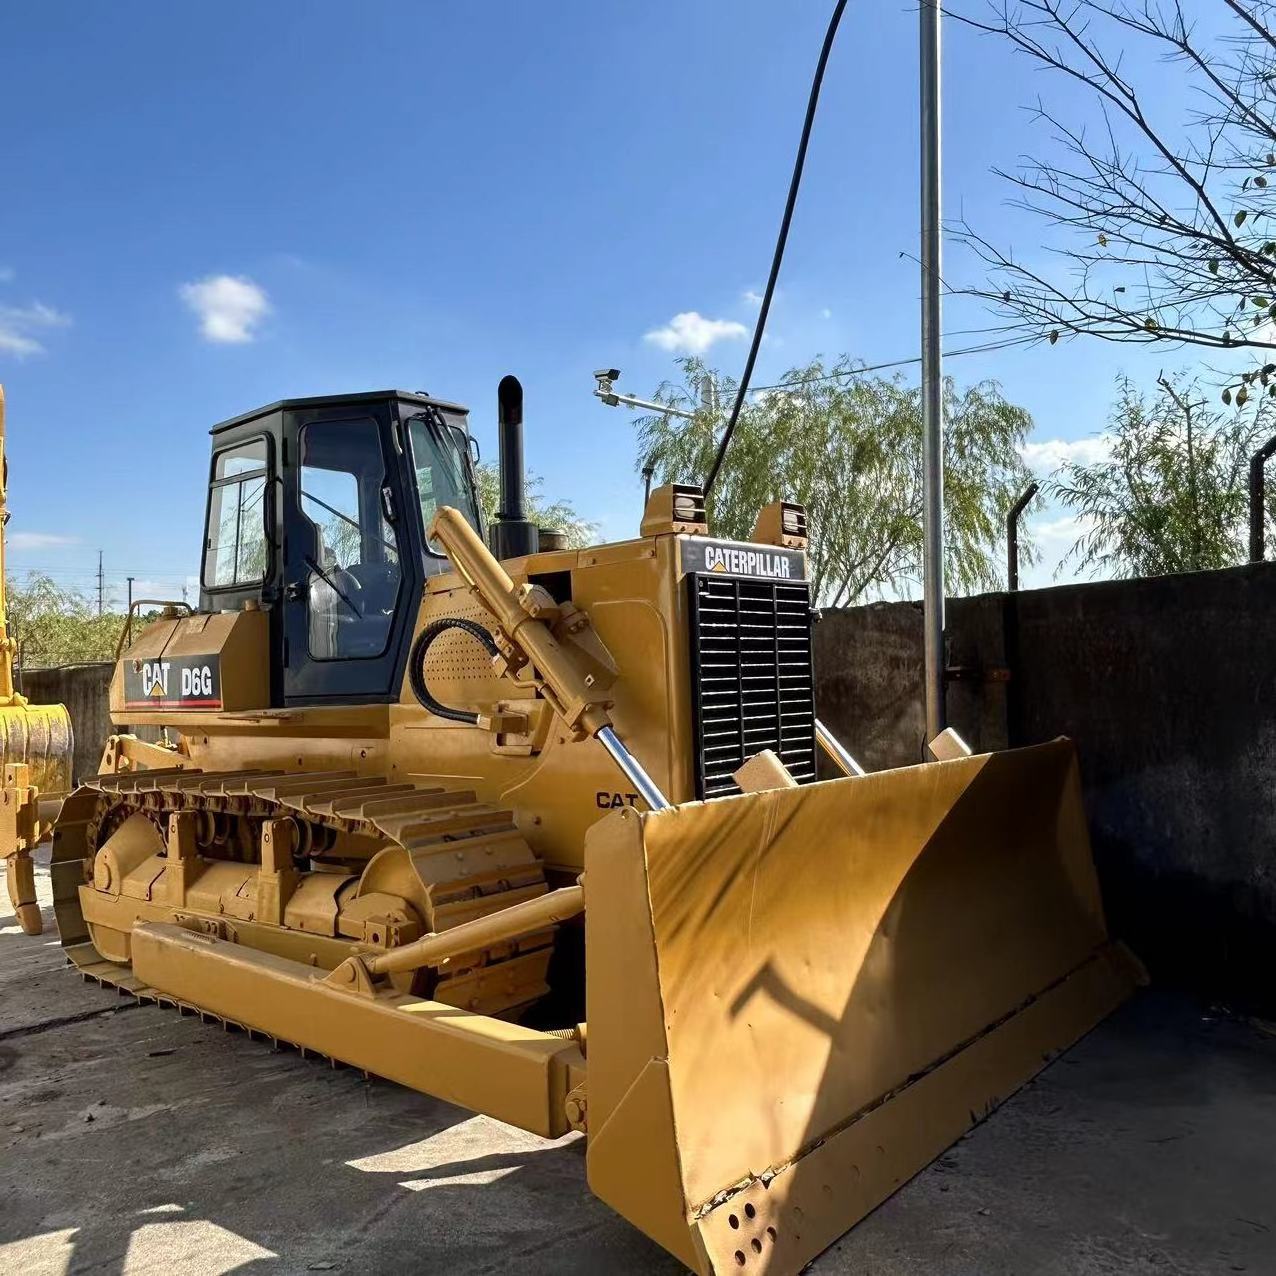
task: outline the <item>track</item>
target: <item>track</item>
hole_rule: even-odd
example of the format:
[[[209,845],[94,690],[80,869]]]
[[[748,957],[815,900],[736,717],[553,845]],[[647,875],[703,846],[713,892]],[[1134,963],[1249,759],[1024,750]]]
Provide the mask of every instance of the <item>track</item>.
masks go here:
[[[141,813],[163,834],[173,814],[192,813],[202,863],[242,864],[245,880],[257,873],[262,832],[272,820],[286,820],[294,835],[294,863],[321,871],[331,897],[331,929],[322,941],[346,954],[372,947],[341,929],[338,901],[356,899],[360,888],[385,889],[376,877],[411,885],[410,901],[425,930],[438,932],[545,893],[542,865],[517,830],[511,812],[478,801],[474,793],[341,771],[304,773],[256,770],[202,772],[183,767],[95,777],[68,797],[54,829],[51,873],[58,930],[69,960],[88,978],[138,998],[203,1013],[141,983],[127,966],[105,958],[95,945],[81,905],[81,889],[92,883],[95,852],[125,820]],[[412,991],[481,1013],[505,1015],[542,997],[554,934],[547,931],[453,961],[441,972],[421,972]],[[219,902],[217,911],[167,904],[166,865],[138,906],[138,915],[213,928],[248,943],[272,930],[253,914],[256,893]]]

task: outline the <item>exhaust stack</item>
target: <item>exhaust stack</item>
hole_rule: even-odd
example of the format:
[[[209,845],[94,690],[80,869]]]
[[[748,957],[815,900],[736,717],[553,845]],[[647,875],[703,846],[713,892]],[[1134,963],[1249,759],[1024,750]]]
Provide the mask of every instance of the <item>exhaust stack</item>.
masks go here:
[[[510,559],[537,552],[539,542],[538,529],[526,516],[523,446],[523,393],[521,383],[514,375],[506,375],[500,382],[498,388],[498,412],[500,468],[500,506],[490,536],[492,549],[498,559]]]

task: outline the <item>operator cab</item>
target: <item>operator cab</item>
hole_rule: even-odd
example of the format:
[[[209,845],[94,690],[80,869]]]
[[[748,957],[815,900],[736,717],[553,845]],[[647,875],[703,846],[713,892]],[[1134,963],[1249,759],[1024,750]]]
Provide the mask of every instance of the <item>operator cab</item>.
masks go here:
[[[446,556],[424,534],[438,505],[453,505],[483,534],[466,409],[422,394],[386,391],[355,395],[285,400],[214,426],[200,610],[219,613],[258,605],[269,615],[271,705],[384,702],[397,697],[425,578],[448,569]]]

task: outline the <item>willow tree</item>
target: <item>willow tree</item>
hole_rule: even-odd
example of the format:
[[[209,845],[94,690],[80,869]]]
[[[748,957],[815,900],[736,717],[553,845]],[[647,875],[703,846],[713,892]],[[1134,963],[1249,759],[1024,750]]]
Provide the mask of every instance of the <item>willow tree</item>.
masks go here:
[[[1046,484],[1048,495],[1072,511],[1083,531],[1064,560],[1094,574],[1122,577],[1141,576],[1228,567],[1245,561],[1248,520],[1248,471],[1250,454],[1276,431],[1276,405],[1264,395],[1237,412],[1215,410],[1194,380],[1162,376],[1155,395],[1145,395],[1127,377],[1118,380],[1118,395],[1106,436],[1108,455],[1090,464],[1070,463],[1060,468]],[[1268,509],[1269,523],[1276,511],[1275,493]]]
[[[33,667],[111,660],[125,625],[124,613],[112,610],[99,615],[94,604],[80,591],[61,587],[47,574],[29,572],[24,579],[10,578],[7,583],[7,623],[10,636],[18,641],[20,663],[28,668]],[[135,618],[135,627],[154,615]]]
[[[919,391],[902,380],[860,374],[849,357],[828,365],[819,360],[788,372],[777,387],[754,394],[744,409],[708,507],[714,533],[746,540],[758,509],[776,499],[796,500],[807,508],[810,528],[809,563],[817,597],[824,605],[837,606],[874,597],[906,595],[920,587],[922,541],[922,429]],[[993,381],[960,389],[950,379],[945,382],[948,589],[955,594],[995,588],[999,583],[1005,513],[1030,477],[1018,453],[1032,424],[1027,412],[1007,402]],[[710,466],[724,420],[703,402],[704,376],[712,376],[722,403],[731,402],[736,385],[695,358],[680,359],[681,381],[661,384],[656,401],[696,412],[691,421],[656,414],[638,418],[640,471],[650,465],[655,483],[702,480]]]
[[[543,478],[530,471],[525,478],[525,499],[527,507],[527,518],[538,526],[563,532],[569,547],[580,548],[596,542],[598,535],[598,525],[583,518],[569,501],[563,499],[547,500],[543,494]],[[495,519],[500,503],[500,482],[499,467],[492,463],[481,462],[475,467],[480,501],[486,522],[490,525]]]

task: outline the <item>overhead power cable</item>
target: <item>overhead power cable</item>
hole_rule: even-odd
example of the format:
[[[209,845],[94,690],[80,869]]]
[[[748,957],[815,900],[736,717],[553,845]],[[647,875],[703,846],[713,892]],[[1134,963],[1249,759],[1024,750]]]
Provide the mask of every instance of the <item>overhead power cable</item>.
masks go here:
[[[873,364],[848,368],[814,376],[797,378],[768,385],[752,387],[750,393],[781,389],[858,376],[920,363],[921,355]],[[1020,345],[1029,344],[1038,340],[1034,334],[968,347],[945,351],[945,359],[966,355],[994,352]]]
[[[787,199],[770,269],[745,366],[729,419],[715,458],[704,483],[704,493],[707,498],[718,476],[739,417],[754,369],[782,262],[800,184],[824,75],[833,42],[847,1],[837,0],[823,43],[811,87],[799,145],[790,182]]]

